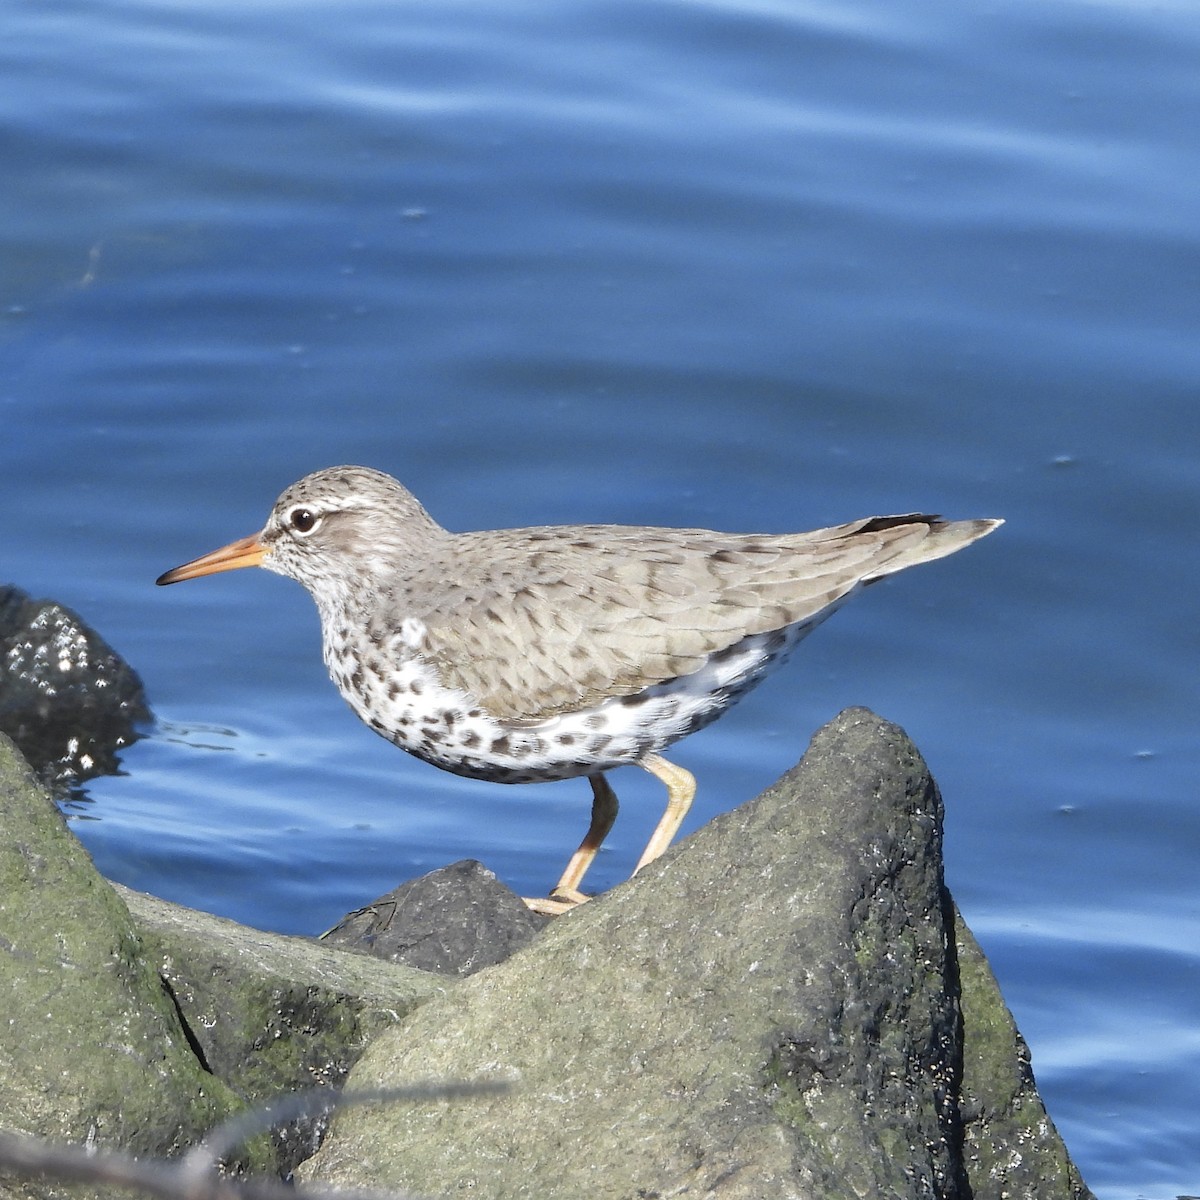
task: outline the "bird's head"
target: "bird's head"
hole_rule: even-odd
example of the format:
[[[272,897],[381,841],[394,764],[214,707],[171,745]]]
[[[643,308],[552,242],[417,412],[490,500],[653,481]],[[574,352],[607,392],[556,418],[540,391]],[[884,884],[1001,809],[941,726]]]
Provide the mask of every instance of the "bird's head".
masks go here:
[[[263,529],[164,573],[156,582],[163,585],[248,566],[258,566],[295,579],[309,590],[322,608],[327,603],[343,603],[352,595],[374,590],[380,578],[413,558],[427,554],[431,543],[445,534],[406,488],[384,473],[365,467],[341,466],[315,472],[287,488],[277,500]]]

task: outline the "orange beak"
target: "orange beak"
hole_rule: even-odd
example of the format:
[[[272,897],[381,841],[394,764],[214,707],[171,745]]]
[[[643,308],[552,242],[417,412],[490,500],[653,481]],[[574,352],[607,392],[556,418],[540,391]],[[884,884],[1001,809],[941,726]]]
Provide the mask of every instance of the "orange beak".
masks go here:
[[[166,572],[156,580],[157,585],[165,585],[202,576],[261,564],[267,548],[258,541],[257,534],[239,540]]]

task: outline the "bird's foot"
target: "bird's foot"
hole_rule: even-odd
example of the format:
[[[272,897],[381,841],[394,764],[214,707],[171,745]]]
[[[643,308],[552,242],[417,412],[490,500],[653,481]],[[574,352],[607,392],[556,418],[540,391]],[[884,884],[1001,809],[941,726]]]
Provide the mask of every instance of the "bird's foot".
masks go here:
[[[556,888],[549,898],[522,898],[526,906],[532,911],[545,915],[558,916],[590,900],[589,896],[575,889]]]

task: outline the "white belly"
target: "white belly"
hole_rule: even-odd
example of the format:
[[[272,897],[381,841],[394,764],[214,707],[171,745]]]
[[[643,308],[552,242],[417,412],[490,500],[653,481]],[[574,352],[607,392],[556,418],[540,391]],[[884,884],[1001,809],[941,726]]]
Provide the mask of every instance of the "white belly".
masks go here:
[[[389,654],[348,655],[345,646],[325,641],[325,660],[334,682],[357,715],[374,730],[408,752],[452,773],[506,783],[549,781],[593,774],[635,762],[711,722],[784,660],[791,648],[813,627],[809,624],[745,638],[735,646],[711,657],[700,671],[652,686],[631,697],[611,698],[591,708],[534,722],[504,721],[491,716],[465,692],[443,686],[428,663],[412,651],[407,639],[396,639]]]

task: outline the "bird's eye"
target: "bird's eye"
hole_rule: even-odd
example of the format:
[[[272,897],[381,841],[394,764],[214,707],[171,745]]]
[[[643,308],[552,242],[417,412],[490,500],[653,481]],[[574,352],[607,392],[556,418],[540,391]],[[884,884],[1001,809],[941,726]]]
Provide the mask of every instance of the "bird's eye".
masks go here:
[[[289,515],[289,523],[292,529],[301,534],[306,534],[312,531],[317,523],[317,516],[308,508],[300,507],[293,510]]]

